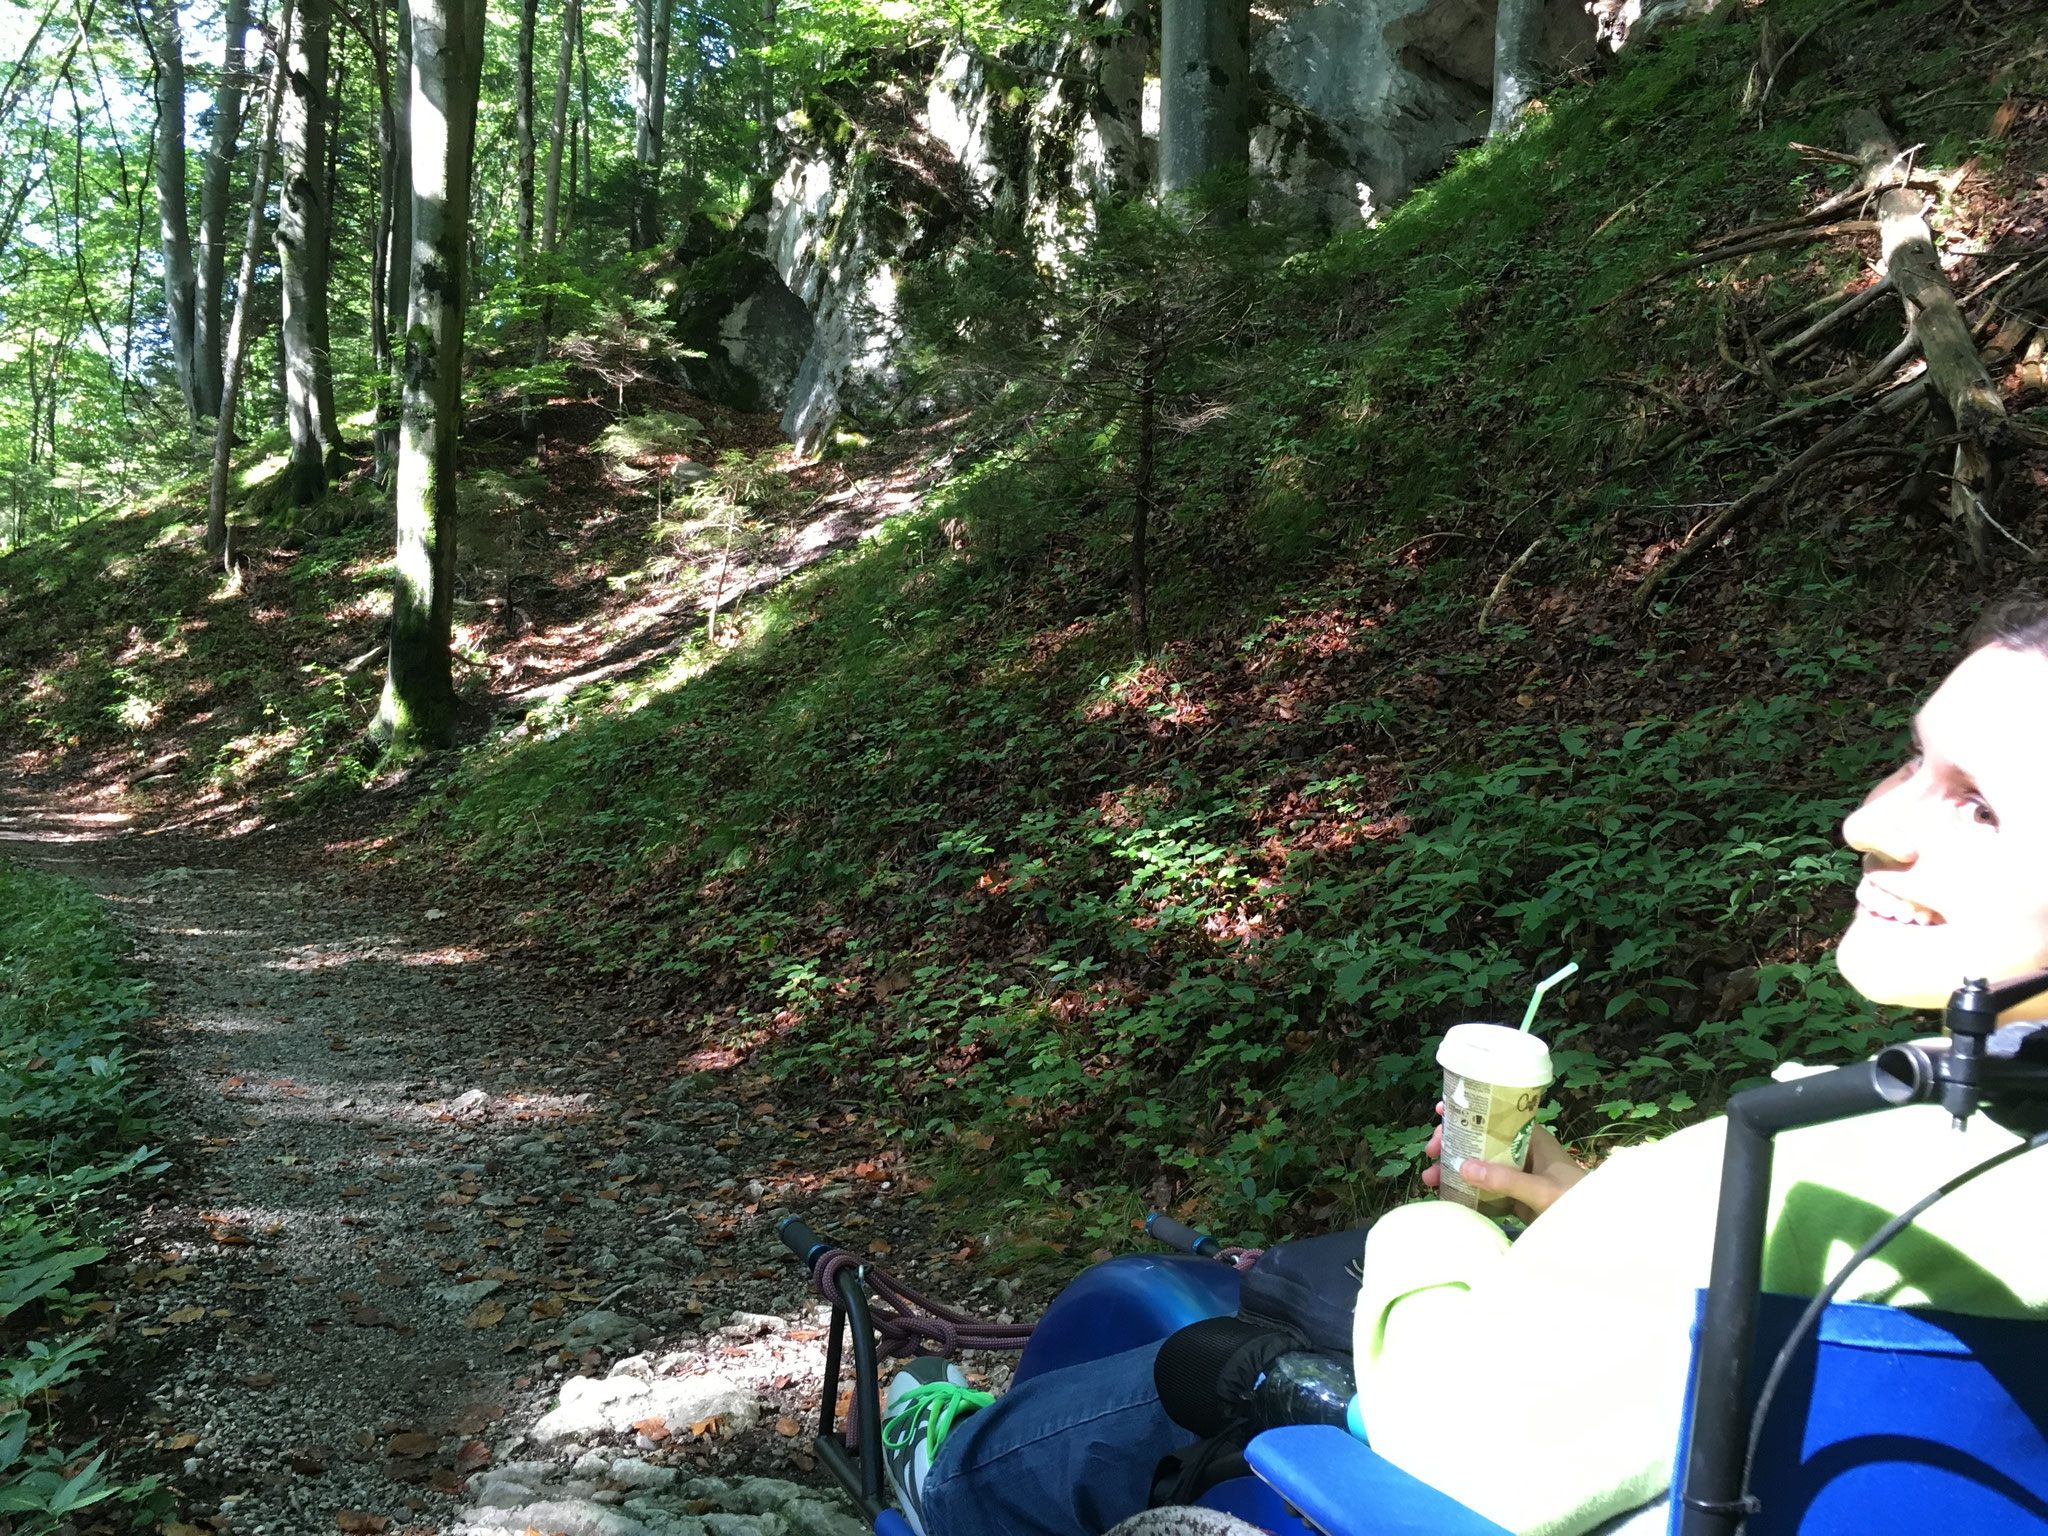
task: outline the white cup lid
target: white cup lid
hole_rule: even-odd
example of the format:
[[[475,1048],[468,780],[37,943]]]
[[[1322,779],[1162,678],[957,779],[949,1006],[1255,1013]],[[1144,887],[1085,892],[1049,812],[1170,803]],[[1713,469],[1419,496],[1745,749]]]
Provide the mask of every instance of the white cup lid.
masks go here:
[[[1446,1069],[1468,1078],[1505,1087],[1546,1088],[1554,1077],[1548,1046],[1540,1037],[1503,1025],[1488,1023],[1463,1023],[1451,1027],[1437,1050],[1437,1062]]]

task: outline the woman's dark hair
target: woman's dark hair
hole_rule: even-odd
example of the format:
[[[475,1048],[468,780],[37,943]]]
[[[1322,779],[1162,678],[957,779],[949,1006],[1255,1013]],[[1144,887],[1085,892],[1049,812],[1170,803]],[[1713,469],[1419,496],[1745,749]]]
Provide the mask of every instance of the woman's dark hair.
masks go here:
[[[1991,646],[2048,655],[2048,600],[2031,597],[2015,597],[1995,603],[1983,612],[1968,634],[1967,651],[1972,652]]]

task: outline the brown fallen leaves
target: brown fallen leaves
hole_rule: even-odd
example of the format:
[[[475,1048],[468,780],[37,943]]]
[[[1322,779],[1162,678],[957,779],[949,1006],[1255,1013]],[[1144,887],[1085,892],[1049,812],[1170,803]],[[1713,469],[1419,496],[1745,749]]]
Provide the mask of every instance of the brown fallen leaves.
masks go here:
[[[504,1320],[508,1309],[503,1301],[486,1301],[473,1310],[465,1319],[464,1326],[472,1330],[484,1330],[494,1328]]]
[[[390,1522],[388,1517],[363,1511],[345,1509],[337,1512],[336,1523],[339,1530],[349,1533],[370,1533],[375,1536],[388,1530]]]
[[[386,1452],[388,1456],[410,1459],[418,1459],[433,1455],[439,1447],[439,1437],[420,1431],[408,1431],[393,1435],[387,1443]]]

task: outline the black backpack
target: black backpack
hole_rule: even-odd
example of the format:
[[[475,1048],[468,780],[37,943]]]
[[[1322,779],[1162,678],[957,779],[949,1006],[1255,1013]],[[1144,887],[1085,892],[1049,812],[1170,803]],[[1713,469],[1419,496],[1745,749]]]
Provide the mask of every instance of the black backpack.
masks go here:
[[[1220,1482],[1251,1475],[1243,1454],[1253,1432],[1248,1418],[1252,1391],[1276,1358],[1292,1352],[1309,1351],[1349,1362],[1366,1232],[1361,1228],[1268,1248],[1241,1280],[1239,1310],[1235,1316],[1207,1319],[1176,1332],[1163,1341],[1155,1361],[1155,1385],[1169,1418],[1200,1437],[1195,1443],[1165,1457],[1154,1470],[1151,1507],[1191,1503]]]

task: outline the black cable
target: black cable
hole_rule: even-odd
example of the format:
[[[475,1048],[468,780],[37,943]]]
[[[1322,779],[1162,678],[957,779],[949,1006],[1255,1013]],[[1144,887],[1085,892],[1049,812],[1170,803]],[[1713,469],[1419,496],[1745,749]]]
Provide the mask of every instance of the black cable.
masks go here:
[[[1852,1273],[1937,1202],[1984,1174],[2032,1150],[2048,1144],[2047,1130],[1958,1174],[1906,1210],[1884,1223],[1843,1265],[1806,1307],[1778,1352],[1765,1379],[1752,1415],[1739,1502],[1750,1516],[1760,1511],[1749,1491],[1766,1420],[1774,1398],[1798,1348]]]

